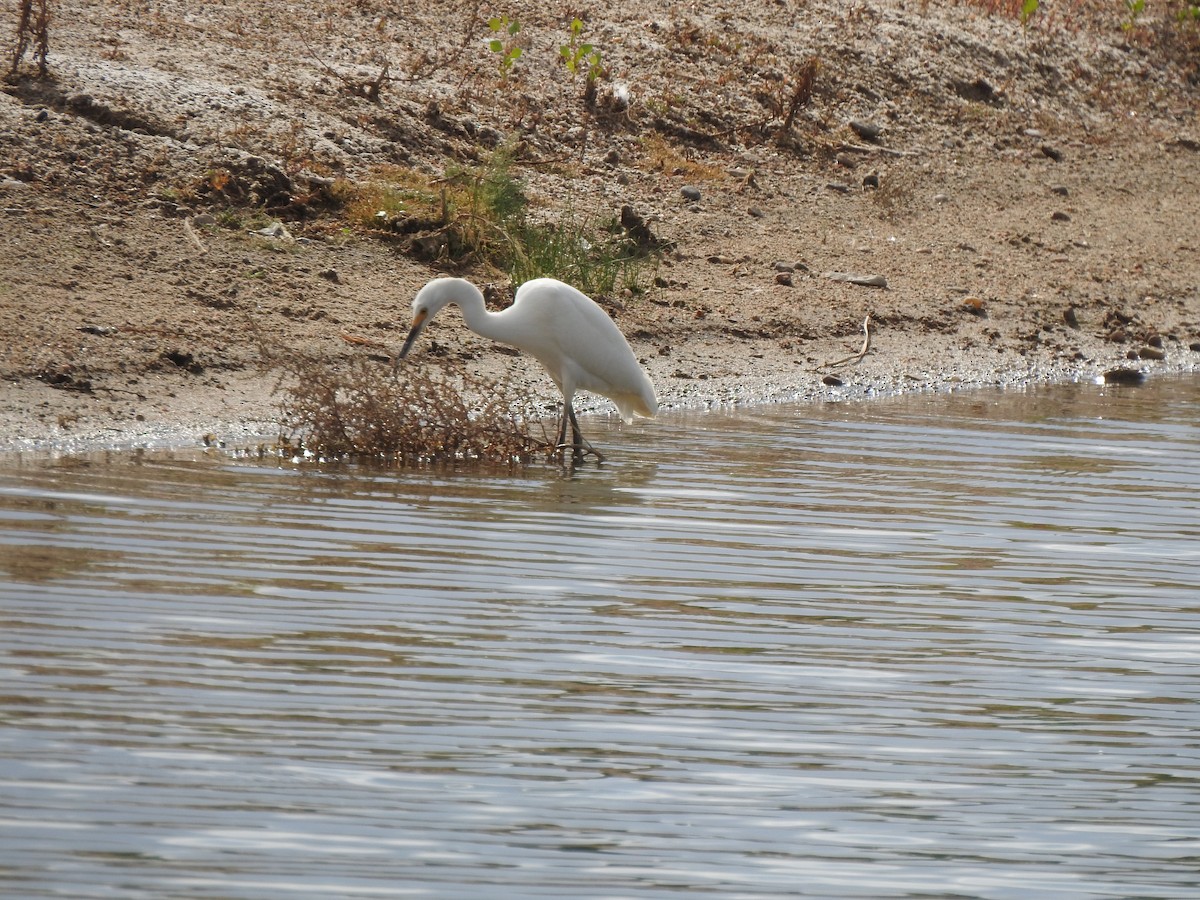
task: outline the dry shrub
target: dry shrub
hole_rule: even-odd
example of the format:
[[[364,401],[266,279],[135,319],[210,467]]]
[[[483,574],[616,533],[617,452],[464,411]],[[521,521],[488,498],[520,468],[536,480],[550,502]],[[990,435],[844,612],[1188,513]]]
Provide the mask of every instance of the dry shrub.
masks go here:
[[[905,170],[894,170],[880,176],[878,187],[868,195],[879,218],[889,223],[898,223],[911,217],[918,209],[918,190],[917,181],[913,173]]]
[[[467,373],[459,362],[424,356],[419,363],[392,366],[366,357],[355,358],[345,367],[337,368],[323,360],[291,354],[286,357],[274,356],[270,362],[283,370],[280,388],[281,423],[287,438],[318,457],[377,461],[400,466],[432,463],[482,462],[511,464],[528,462],[538,453],[552,453],[553,444],[544,433],[538,438],[530,432],[525,400],[507,376],[495,379]]]
[[[25,53],[32,43],[34,49],[33,55],[38,67],[38,78],[45,79],[48,75],[48,34],[51,17],[49,7],[49,0],[36,0],[36,9],[34,0],[18,0],[17,5],[18,20],[16,40],[10,56],[11,64],[7,75],[7,79],[16,79]]]

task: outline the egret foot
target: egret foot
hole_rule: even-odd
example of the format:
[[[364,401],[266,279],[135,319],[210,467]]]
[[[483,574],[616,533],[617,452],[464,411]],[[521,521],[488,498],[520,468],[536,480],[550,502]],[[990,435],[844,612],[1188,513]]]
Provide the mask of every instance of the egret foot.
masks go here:
[[[556,451],[564,453],[567,449],[571,447],[573,460],[577,462],[581,461],[589,454],[594,455],[599,463],[605,462],[605,457],[586,440],[582,435],[572,404],[568,400],[564,405],[564,413],[560,421],[560,425],[556,447]],[[566,433],[569,421],[572,433],[572,442],[568,445]]]

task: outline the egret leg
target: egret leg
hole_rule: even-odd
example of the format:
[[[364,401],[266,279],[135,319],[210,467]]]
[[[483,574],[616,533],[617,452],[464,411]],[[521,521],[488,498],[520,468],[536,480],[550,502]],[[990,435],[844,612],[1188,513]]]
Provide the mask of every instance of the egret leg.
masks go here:
[[[568,422],[567,410],[571,408],[568,403],[564,402],[563,409],[563,413],[560,419],[560,424],[556,444],[556,449],[560,450],[565,449],[566,443],[566,433]]]
[[[571,403],[566,403],[566,418],[569,418],[572,430],[573,444],[573,457],[578,460],[583,458],[588,453],[594,454],[599,462],[604,462],[604,456],[584,439]],[[565,421],[562,434],[565,440]]]
[[[598,462],[604,462],[604,456],[583,438],[571,401],[564,401],[563,412],[560,422],[556,447],[559,450],[564,452],[570,447],[573,459],[579,461],[589,453],[595,455]],[[571,430],[572,443],[567,444],[567,429],[569,423]]]

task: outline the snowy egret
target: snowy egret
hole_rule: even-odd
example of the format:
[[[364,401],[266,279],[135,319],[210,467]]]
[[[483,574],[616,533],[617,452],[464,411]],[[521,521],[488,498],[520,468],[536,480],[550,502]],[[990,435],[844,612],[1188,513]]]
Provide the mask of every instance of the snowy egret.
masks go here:
[[[571,422],[573,455],[582,457],[585,445],[602,460],[602,456],[583,440],[573,406],[573,396],[580,390],[602,395],[614,402],[626,424],[635,416],[654,417],[659,409],[653,386],[623,335],[609,316],[591,299],[572,286],[548,277],[525,282],[517,291],[513,305],[500,312],[487,311],[482,292],[468,280],[447,277],[432,280],[419,291],[413,302],[413,325],[397,357],[404,358],[427,323],[447,304],[458,304],[467,327],[478,335],[513,346],[531,355],[543,365],[563,395],[563,414],[558,434],[558,447],[565,450],[567,422]]]

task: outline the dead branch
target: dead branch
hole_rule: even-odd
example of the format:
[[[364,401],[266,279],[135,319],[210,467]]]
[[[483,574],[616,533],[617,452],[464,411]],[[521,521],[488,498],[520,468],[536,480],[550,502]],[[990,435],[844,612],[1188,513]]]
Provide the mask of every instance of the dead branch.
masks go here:
[[[834,368],[849,363],[858,363],[865,357],[870,350],[871,340],[871,335],[873,327],[869,312],[864,319],[862,326],[864,337],[863,343],[859,352],[838,360],[824,364],[823,368]]]

